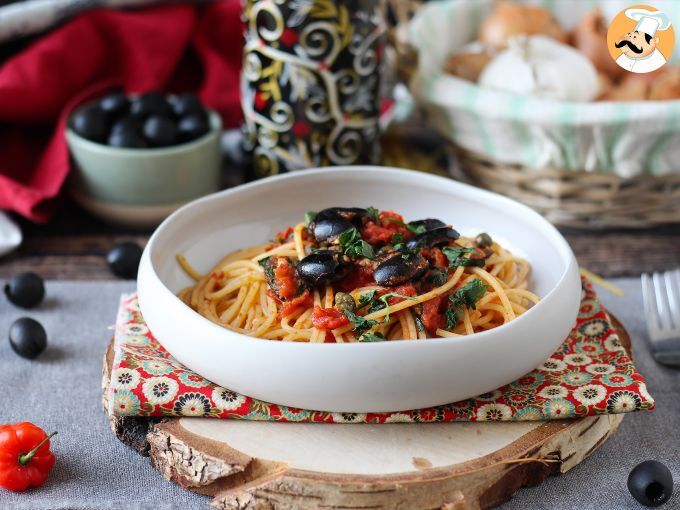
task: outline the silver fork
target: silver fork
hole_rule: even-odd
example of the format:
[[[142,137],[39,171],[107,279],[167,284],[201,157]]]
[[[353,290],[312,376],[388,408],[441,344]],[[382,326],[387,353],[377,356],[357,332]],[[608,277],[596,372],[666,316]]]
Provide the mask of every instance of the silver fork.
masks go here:
[[[668,365],[680,366],[680,269],[664,272],[663,274],[654,272],[652,276],[642,273],[642,282],[643,300],[647,326],[654,358],[660,363]]]

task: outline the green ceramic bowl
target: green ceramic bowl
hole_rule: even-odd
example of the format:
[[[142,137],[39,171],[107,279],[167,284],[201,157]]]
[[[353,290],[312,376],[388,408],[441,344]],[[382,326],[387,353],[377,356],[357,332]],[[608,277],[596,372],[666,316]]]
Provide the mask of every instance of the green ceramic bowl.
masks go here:
[[[137,208],[158,211],[169,211],[191,200],[218,190],[220,182],[221,157],[219,141],[222,127],[220,118],[215,112],[209,111],[211,130],[200,138],[183,144],[167,147],[138,149],[113,147],[89,141],[67,127],[66,137],[73,163],[69,184],[72,195],[83,205],[96,214],[101,214],[102,207],[108,210]],[[91,204],[102,206],[93,211]]]

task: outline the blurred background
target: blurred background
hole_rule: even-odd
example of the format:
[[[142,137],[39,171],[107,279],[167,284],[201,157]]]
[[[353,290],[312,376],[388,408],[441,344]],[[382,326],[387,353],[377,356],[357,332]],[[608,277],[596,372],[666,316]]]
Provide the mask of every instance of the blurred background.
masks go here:
[[[275,5],[256,0],[213,0],[173,2],[158,0],[0,0],[0,208],[6,212],[0,219],[0,277],[36,269],[46,278],[87,279],[110,277],[103,255],[123,239],[143,245],[155,226],[171,211],[194,198],[252,180],[311,167],[344,164],[383,164],[443,175],[505,194],[533,206],[564,232],[583,266],[605,276],[630,276],[680,265],[680,70],[677,50],[660,70],[649,74],[628,73],[615,64],[610,43],[624,34],[607,34],[610,22],[629,3],[618,1],[572,0],[514,1],[493,0],[387,1],[351,0],[292,0]],[[654,6],[680,21],[680,2],[658,0]],[[316,20],[331,25],[339,40],[310,24]],[[659,32],[666,48],[678,49],[670,31]],[[361,47],[362,61],[352,57]]]

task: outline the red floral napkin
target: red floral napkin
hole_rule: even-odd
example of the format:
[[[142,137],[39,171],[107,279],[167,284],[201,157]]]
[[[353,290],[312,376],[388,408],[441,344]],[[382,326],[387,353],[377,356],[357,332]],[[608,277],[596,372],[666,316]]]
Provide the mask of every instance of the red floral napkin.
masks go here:
[[[581,306],[576,324],[559,349],[537,369],[517,380],[496,390],[474,398],[438,407],[393,413],[332,413],[290,408],[253,399],[216,385],[182,366],[157,341],[146,326],[139,310],[136,294],[122,296],[117,321],[114,345],[115,355],[109,390],[110,414],[133,416],[198,416],[214,418],[294,422],[359,423],[424,422],[443,421],[524,421],[562,419],[601,414],[613,414],[653,409],[654,401],[647,391],[644,380],[623,347],[607,313],[602,307],[590,283],[584,279]]]

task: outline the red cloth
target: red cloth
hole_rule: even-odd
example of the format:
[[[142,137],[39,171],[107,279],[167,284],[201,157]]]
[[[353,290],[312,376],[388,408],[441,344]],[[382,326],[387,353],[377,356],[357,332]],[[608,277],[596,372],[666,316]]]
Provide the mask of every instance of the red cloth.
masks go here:
[[[188,5],[169,5],[133,11],[98,10],[82,15],[42,38],[21,53],[6,61],[0,69],[0,208],[14,211],[36,222],[47,221],[54,209],[55,203],[69,170],[69,161],[64,132],[66,118],[72,107],[87,98],[101,95],[113,86],[121,86],[129,93],[158,89],[170,92],[196,90],[204,103],[221,114],[225,127],[236,127],[241,119],[239,100],[239,76],[242,53],[242,31],[240,0],[224,0],[200,7]]]

